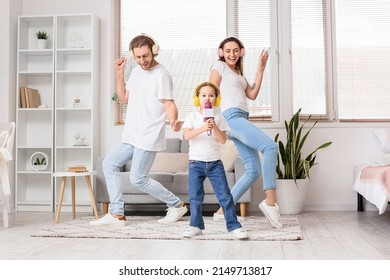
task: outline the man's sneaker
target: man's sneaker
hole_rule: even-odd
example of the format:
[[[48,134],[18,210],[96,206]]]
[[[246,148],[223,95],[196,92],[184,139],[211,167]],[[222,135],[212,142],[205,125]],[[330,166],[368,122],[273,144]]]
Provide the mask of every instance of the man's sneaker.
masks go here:
[[[235,238],[241,240],[246,239],[250,238],[249,237],[246,231],[241,227],[242,228],[238,228],[232,231],[231,231]]]
[[[186,206],[185,205],[181,207],[170,207],[166,210],[167,212],[166,216],[158,221],[160,223],[171,223],[176,222],[182,218],[185,214],[188,211]]]
[[[116,218],[114,217],[109,213],[97,220],[89,222],[89,225],[94,226],[101,226],[114,227],[118,227],[125,226],[126,224],[126,217],[124,216],[119,217],[121,218]]]
[[[183,237],[187,238],[191,238],[197,236],[203,235],[203,233],[201,229],[197,227],[190,226],[183,234]]]
[[[216,221],[225,221],[225,219],[224,214],[214,213],[213,216],[213,220]],[[245,220],[245,217],[239,216],[237,216],[238,221],[240,221],[240,222]]]
[[[276,202],[274,206],[269,206],[267,205],[265,200],[264,200],[259,204],[259,208],[267,219],[268,219],[272,226],[278,229],[284,228],[280,221],[280,217],[279,208]]]

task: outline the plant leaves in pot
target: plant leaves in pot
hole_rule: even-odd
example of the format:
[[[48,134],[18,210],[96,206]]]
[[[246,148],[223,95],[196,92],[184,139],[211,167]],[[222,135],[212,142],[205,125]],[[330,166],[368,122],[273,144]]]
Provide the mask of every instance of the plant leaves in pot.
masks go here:
[[[43,49],[47,48],[47,41],[49,36],[47,32],[43,31],[38,31],[35,34],[36,39],[37,37],[37,45],[38,49]]]
[[[305,157],[302,157],[302,149],[311,131],[317,123],[316,120],[304,135],[303,130],[305,126],[311,119],[311,115],[301,124],[301,118],[300,114],[302,109],[299,109],[293,116],[290,121],[285,121],[286,137],[285,143],[279,140],[279,132],[275,137],[275,141],[278,145],[278,151],[276,171],[277,175],[276,191],[277,201],[281,214],[298,214],[302,211],[307,195],[310,176],[310,169],[318,163],[315,162],[318,150],[331,146],[332,142],[327,142],[319,146]]]

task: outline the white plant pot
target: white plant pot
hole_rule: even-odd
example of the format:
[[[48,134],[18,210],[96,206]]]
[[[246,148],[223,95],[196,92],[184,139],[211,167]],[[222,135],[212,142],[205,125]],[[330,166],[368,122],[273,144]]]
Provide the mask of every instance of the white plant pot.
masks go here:
[[[43,171],[47,168],[49,163],[49,159],[48,155],[42,152],[36,152],[32,154],[30,158],[30,166],[31,166],[33,170],[38,171]],[[47,164],[42,165],[38,165],[34,164],[36,160],[36,158],[40,158],[40,159],[44,158],[46,163]]]
[[[47,42],[49,42],[45,39],[37,39],[37,48],[40,49],[46,49],[47,47]]]
[[[298,187],[293,180],[281,179],[276,179],[276,201],[279,207],[280,214],[288,214],[292,215],[301,213],[306,200],[309,189],[309,179],[298,179],[297,181]]]

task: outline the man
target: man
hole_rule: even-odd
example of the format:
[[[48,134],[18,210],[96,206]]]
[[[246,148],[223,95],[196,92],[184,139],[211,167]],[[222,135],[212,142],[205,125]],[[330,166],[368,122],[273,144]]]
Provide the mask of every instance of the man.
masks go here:
[[[187,211],[185,203],[159,183],[148,176],[157,152],[165,149],[165,120],[168,119],[174,131],[180,131],[182,123],[177,120],[178,111],[173,99],[172,90],[173,86],[171,77],[166,68],[157,62],[154,57],[158,55],[159,48],[156,42],[149,36],[142,34],[132,39],[128,49],[138,64],[133,70],[127,82],[124,82],[124,71],[127,59],[123,56],[115,61],[117,84],[117,92],[120,102],[128,104],[125,124],[122,137],[122,142],[105,157],[102,165],[110,200],[109,213],[98,220],[90,222],[91,225],[124,226],[126,218],[124,214],[123,185],[120,175],[120,168],[131,159],[130,182],[140,190],[162,201],[168,206],[167,215],[158,221],[164,223],[177,222]]]

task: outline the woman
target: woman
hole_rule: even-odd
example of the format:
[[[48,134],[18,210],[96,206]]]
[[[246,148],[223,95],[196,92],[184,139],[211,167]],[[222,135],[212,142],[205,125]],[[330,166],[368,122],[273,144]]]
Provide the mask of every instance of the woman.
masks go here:
[[[282,228],[283,226],[280,221],[279,209],[276,203],[276,198],[275,189],[277,146],[275,142],[256,126],[248,120],[248,114],[247,98],[254,100],[257,98],[261,85],[264,71],[268,58],[268,52],[263,50],[260,55],[258,67],[254,84],[251,87],[243,75],[243,57],[245,54],[244,46],[241,41],[234,37],[228,37],[220,43],[218,50],[219,60],[212,66],[209,80],[220,87],[222,97],[221,102],[221,110],[231,129],[228,134],[229,138],[233,140],[236,146],[245,167],[245,173],[236,183],[231,191],[235,205],[240,198],[252,185],[260,175],[260,161],[258,151],[262,153],[264,157],[262,168],[263,184],[263,188],[267,197],[258,205],[260,209],[270,222],[274,228]],[[216,219],[221,218],[222,210],[220,208],[214,216]]]

